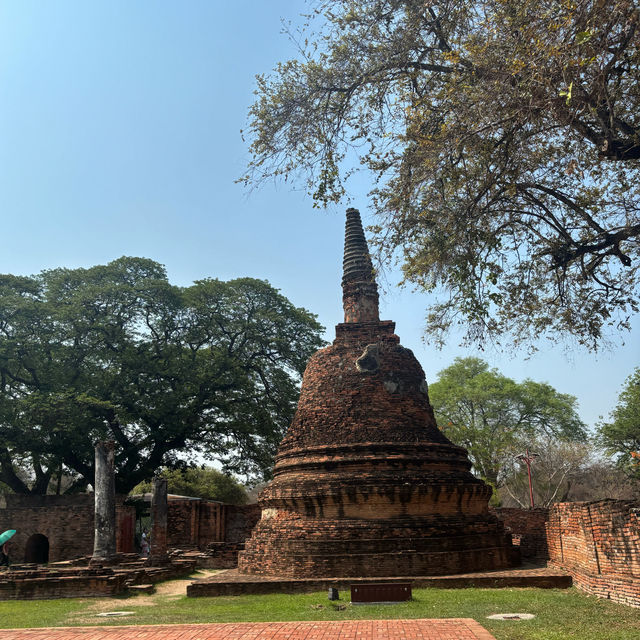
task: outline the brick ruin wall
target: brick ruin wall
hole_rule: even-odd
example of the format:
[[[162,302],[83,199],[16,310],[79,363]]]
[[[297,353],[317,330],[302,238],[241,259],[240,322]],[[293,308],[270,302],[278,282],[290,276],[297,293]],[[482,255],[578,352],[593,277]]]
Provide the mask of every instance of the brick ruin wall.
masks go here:
[[[524,559],[529,552],[529,559],[547,560],[550,565],[565,570],[571,574],[575,586],[588,593],[630,606],[640,607],[640,501],[603,500],[595,502],[557,503],[548,510],[538,509],[531,511],[512,509],[496,509],[495,513],[513,533],[514,537],[519,536]],[[546,558],[544,554],[544,544],[547,548]]]
[[[225,533],[226,511],[230,505],[206,500],[170,499],[168,503],[168,531],[167,542],[169,546],[176,547],[196,546],[202,549],[209,543],[213,541],[224,541]]]
[[[48,543],[49,563],[92,555],[94,540],[94,503],[92,494],[37,496],[7,495],[7,508],[0,508],[0,530],[17,529],[11,545],[11,559],[14,564],[27,561],[25,555],[28,542],[35,535],[45,537]],[[174,547],[196,546],[202,550],[211,542],[243,543],[260,517],[260,510],[257,504],[238,506],[203,500],[170,500],[168,506],[168,545]],[[116,550],[122,553],[136,552],[135,539],[135,507],[123,504],[124,496],[116,496]]]
[[[525,510],[518,508],[490,508],[491,512],[502,521],[509,533],[511,533],[514,546],[519,546],[522,562],[534,562],[545,561],[549,560],[549,555],[545,525],[549,516],[549,510],[545,508],[538,508],[531,510]]]
[[[591,594],[640,608],[640,500],[632,501],[605,500],[596,502],[570,503],[560,503],[551,508],[546,529],[549,548],[549,561],[551,565],[563,568],[572,574],[575,586]]]
[[[35,540],[34,536],[44,536],[48,545],[48,556],[49,562],[71,559],[92,555],[94,539],[94,510],[93,495],[88,494],[56,496],[35,496],[7,495],[7,508],[0,510],[0,531],[8,529],[16,529],[16,533],[12,540],[10,556],[13,563],[21,563],[30,559],[26,557],[28,545]],[[116,502],[116,547],[118,552],[132,552],[135,521],[135,508],[122,504],[124,497],[118,496]]]
[[[243,543],[250,536],[253,529],[261,518],[261,509],[259,505],[255,503],[246,505],[227,505],[226,530],[225,541],[231,543]]]
[[[577,587],[589,593],[640,608],[640,501],[623,501],[605,500],[600,502],[560,503],[549,509],[529,510],[498,508],[493,511],[511,533],[525,561],[545,561],[570,573]],[[36,533],[46,536],[49,543],[49,558],[51,562],[91,555],[93,550],[93,497],[89,495],[70,496],[8,496],[7,509],[0,509],[0,530],[14,528],[18,530],[12,541],[12,561],[22,563],[28,539]],[[171,533],[170,544],[180,546],[175,539],[183,540],[194,531],[193,522],[197,520],[198,545],[204,547],[208,542],[219,541],[235,544],[244,542],[260,518],[260,507],[255,504],[239,506],[201,501],[170,501],[169,527],[176,526],[176,534]],[[130,529],[133,540],[134,508],[122,504],[120,496],[117,502],[117,550],[128,553],[126,532]],[[219,535],[221,525],[224,530],[223,537]],[[225,521],[219,521],[222,513]]]

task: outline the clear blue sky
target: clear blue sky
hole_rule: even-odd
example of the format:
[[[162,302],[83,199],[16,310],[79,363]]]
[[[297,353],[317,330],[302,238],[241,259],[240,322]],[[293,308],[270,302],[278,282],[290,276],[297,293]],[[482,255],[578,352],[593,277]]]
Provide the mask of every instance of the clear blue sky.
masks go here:
[[[295,56],[295,49],[281,32],[281,18],[295,21],[309,7],[301,0],[132,0],[57,0],[53,2],[26,0],[0,0],[0,213],[2,238],[0,272],[27,275],[52,267],[88,267],[125,255],[148,257],[166,265],[172,283],[186,285],[199,278],[251,276],[269,280],[297,305],[316,312],[333,340],[335,324],[341,321],[340,275],[345,203],[329,211],[317,211],[305,194],[286,185],[269,185],[249,194],[233,180],[242,174],[249,154],[240,136],[252,98],[255,74],[268,72],[277,62]],[[461,349],[456,335],[442,352],[422,342],[426,297],[393,286],[399,276],[389,273],[381,307],[383,319],[395,319],[401,342],[415,352],[431,382],[456,356],[479,355],[511,378],[547,381],[560,391],[578,396],[581,416],[590,426],[613,408],[624,380],[640,362],[640,321],[636,320],[634,332],[625,336],[626,345],[597,356],[579,351],[567,352],[559,347],[544,349],[533,358]],[[366,185],[360,182],[350,201],[367,217]]]

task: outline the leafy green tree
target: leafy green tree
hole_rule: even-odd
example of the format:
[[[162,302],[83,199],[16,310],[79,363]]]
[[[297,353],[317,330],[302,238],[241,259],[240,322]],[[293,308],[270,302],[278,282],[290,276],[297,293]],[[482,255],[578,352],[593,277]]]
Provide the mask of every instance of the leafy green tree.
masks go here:
[[[229,475],[210,467],[189,467],[182,469],[166,469],[162,470],[162,476],[167,478],[168,493],[214,500],[232,504],[245,504],[248,500],[247,491],[236,479]],[[136,494],[148,493],[152,491],[152,482],[143,482],[135,486],[131,493]]]
[[[440,372],[438,381],[430,385],[429,394],[438,425],[449,439],[468,450],[475,473],[497,488],[502,485],[511,468],[514,455],[521,453],[524,447],[531,446],[536,438],[547,436],[557,439],[582,442],[586,439],[585,426],[576,413],[576,400],[573,396],[559,393],[549,385],[528,380],[518,383],[501,374],[479,358],[455,358],[454,363]]]
[[[323,0],[302,32],[290,34],[300,48],[299,59],[279,64],[272,75],[258,76],[257,97],[249,112],[248,136],[252,158],[243,181],[254,185],[275,177],[304,180],[318,205],[339,200],[345,193],[345,181],[359,166],[371,172],[377,185],[371,195],[380,224],[374,228],[382,256],[401,256],[406,281],[432,294],[426,331],[441,340],[454,323],[466,326],[466,341],[481,343],[507,334],[518,344],[532,345],[542,337],[571,336],[587,348],[596,350],[613,330],[629,329],[629,315],[638,311],[640,232],[640,82],[639,13],[636,3],[625,0],[360,0]]]
[[[617,405],[610,415],[610,422],[601,423],[598,428],[600,443],[610,455],[616,456],[618,466],[640,480],[640,368],[636,368],[633,374],[629,376],[619,396]]]
[[[206,278],[184,288],[171,285],[162,266],[145,258],[124,258],[88,269],[54,269],[32,277],[0,276],[0,480],[17,492],[45,493],[51,478],[63,468],[77,478],[72,491],[93,482],[95,440],[108,438],[116,442],[117,489],[123,494],[162,466],[177,465],[179,456],[202,454],[221,461],[227,471],[261,476],[268,472],[275,449],[291,419],[297,399],[299,381],[309,356],[321,345],[321,327],[310,312],[295,307],[265,281],[243,278],[225,282]],[[30,483],[20,476],[19,467],[27,463],[32,470]]]

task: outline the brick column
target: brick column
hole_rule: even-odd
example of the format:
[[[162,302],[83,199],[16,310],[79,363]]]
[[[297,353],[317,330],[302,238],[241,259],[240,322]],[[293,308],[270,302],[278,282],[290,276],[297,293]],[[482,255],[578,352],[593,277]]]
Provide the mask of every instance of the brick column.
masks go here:
[[[99,441],[95,447],[94,505],[95,510],[94,531],[94,549],[91,563],[107,563],[113,561],[116,555],[116,519],[115,496],[114,449],[115,443],[111,441]]]
[[[159,476],[154,476],[153,481],[153,489],[151,507],[151,547],[149,559],[149,565],[156,566],[168,564],[169,560],[167,552],[167,533],[168,511],[167,488],[167,479]]]

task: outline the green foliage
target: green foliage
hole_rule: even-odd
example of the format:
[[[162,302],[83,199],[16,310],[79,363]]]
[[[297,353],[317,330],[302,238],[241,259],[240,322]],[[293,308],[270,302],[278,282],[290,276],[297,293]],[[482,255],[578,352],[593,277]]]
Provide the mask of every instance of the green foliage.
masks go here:
[[[617,464],[632,476],[640,479],[640,368],[636,368],[633,374],[629,376],[619,396],[617,405],[610,415],[610,422],[601,423],[598,428],[600,443],[609,454],[617,457]]]
[[[639,14],[635,3],[624,0],[569,2],[562,0],[361,0],[323,0],[301,33],[289,34],[301,49],[299,59],[281,63],[270,76],[258,76],[257,97],[249,112],[250,163],[244,181],[255,185],[274,177],[303,180],[318,205],[336,202],[345,194],[345,182],[358,164],[372,173],[377,185],[372,194],[379,225],[374,228],[381,256],[402,260],[406,282],[433,294],[426,330],[441,341],[453,324],[466,327],[466,341],[480,343],[506,334],[516,344],[532,345],[542,337],[571,336],[588,349],[597,349],[613,331],[630,328],[629,315],[638,311],[640,232],[640,83]]]
[[[585,427],[576,413],[576,400],[573,396],[559,393],[549,385],[528,380],[518,383],[501,374],[478,357],[456,358],[453,364],[440,372],[438,381],[429,386],[429,395],[438,425],[449,439],[468,450],[475,473],[495,487],[502,486],[514,456],[533,444],[535,439],[547,435],[561,440],[582,441],[586,438]]]
[[[265,281],[243,278],[225,282],[207,278],[184,288],[171,285],[162,266],[148,259],[123,257],[110,263],[86,269],[54,269],[30,278],[0,275],[0,479],[15,491],[44,493],[52,474],[63,468],[77,477],[72,490],[93,482],[95,440],[108,438],[116,442],[117,491],[126,492],[160,467],[178,464],[177,454],[201,454],[220,460],[227,471],[262,476],[269,471],[273,454],[293,415],[298,393],[298,385],[308,358],[321,344],[321,327],[311,313],[295,307]],[[33,478],[30,486],[20,477],[19,466],[29,464]]]
[[[230,504],[245,504],[248,499],[245,488],[234,478],[213,468],[212,467],[188,467],[184,469],[164,469],[161,475],[167,479],[168,493],[219,501]],[[130,493],[139,494],[152,492],[152,482],[146,481],[136,485]]]

